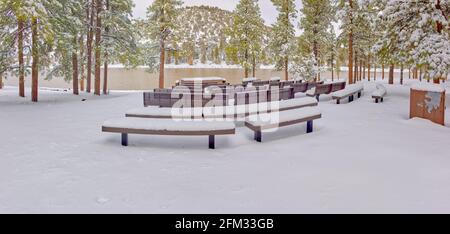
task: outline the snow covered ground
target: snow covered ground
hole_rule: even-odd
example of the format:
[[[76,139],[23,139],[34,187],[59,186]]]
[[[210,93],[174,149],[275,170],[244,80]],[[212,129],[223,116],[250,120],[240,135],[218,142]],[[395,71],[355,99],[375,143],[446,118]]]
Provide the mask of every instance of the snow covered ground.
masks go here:
[[[383,104],[375,104],[369,95],[375,88],[375,83],[365,83],[366,92],[363,97],[350,104],[337,105],[327,96],[321,97],[320,107],[324,117],[315,122],[315,133],[305,135],[305,125],[282,128],[277,132],[264,135],[263,143],[254,142],[252,132],[244,127],[238,127],[236,136],[218,136],[216,150],[207,150],[207,137],[138,136],[130,135],[130,147],[121,147],[119,134],[101,133],[101,125],[104,120],[123,116],[127,110],[142,106],[142,94],[138,92],[114,92],[109,96],[96,97],[84,94],[78,97],[61,91],[42,90],[39,103],[33,104],[18,97],[16,87],[8,87],[0,92],[0,212],[29,213],[219,213],[408,213],[450,213],[450,113],[446,112],[446,128],[417,118],[409,121],[409,88],[411,81],[404,85],[387,86],[388,95]],[[447,93],[447,106],[450,99]]]

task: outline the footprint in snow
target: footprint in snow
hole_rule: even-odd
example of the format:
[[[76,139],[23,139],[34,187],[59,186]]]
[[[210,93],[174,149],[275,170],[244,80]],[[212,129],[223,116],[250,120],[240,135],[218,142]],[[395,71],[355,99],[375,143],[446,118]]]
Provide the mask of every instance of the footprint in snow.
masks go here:
[[[109,203],[109,199],[107,198],[102,197],[98,197],[96,200],[97,203],[102,205],[107,203],[108,201]]]

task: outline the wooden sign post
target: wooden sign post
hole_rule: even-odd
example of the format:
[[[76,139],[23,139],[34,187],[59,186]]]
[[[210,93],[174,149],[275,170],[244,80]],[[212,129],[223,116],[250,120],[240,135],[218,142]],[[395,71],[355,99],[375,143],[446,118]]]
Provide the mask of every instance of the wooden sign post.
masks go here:
[[[433,122],[441,125],[445,125],[445,89],[438,85],[428,84],[418,84],[411,87],[410,104],[410,118],[413,118],[417,117],[427,119]]]

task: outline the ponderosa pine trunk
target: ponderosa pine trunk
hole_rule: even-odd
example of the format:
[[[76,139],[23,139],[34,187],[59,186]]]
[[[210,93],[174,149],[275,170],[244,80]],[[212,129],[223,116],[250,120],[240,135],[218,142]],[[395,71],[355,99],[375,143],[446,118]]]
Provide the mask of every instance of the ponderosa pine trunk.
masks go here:
[[[86,92],[90,93],[92,88],[91,86],[92,84],[92,48],[94,33],[94,29],[93,31],[94,26],[95,4],[95,0],[89,1],[91,0],[87,0],[88,6],[86,10],[86,12],[88,20],[88,25],[87,44],[86,42],[87,50],[87,66],[86,73],[87,71],[86,84]],[[91,2],[90,4],[88,3]]]
[[[353,77],[354,83],[358,80],[358,61],[357,52],[355,52],[354,59],[354,79]]]
[[[374,64],[374,71],[373,76],[375,82],[377,78],[377,64]]]
[[[363,62],[362,58],[360,61],[359,75],[359,79],[360,81],[366,78],[365,75],[365,62]]]
[[[387,83],[391,84],[394,84],[394,64],[390,64],[389,71],[389,82]]]
[[[94,86],[95,92],[94,90],[95,95],[100,95],[100,87],[101,83],[100,79],[101,75],[101,32],[102,25],[101,21],[102,5],[102,0],[96,0],[96,22],[95,51],[95,88]]]
[[[369,54],[367,62],[367,64],[368,74],[367,72],[368,81],[371,81],[371,55]]]
[[[19,72],[19,96],[21,97],[25,97],[25,72],[24,61],[23,42],[23,41],[24,20],[20,18],[19,18],[18,21],[18,52]]]
[[[108,48],[105,48],[104,59],[104,71],[103,76],[104,74],[103,83],[103,94],[106,95],[108,94],[108,71],[109,55],[107,49]],[[107,0],[106,3],[106,8],[109,12],[110,8],[109,0]],[[105,32],[107,36],[109,33],[109,26],[105,27]]]
[[[38,102],[38,65],[39,61],[38,42],[38,22],[36,17],[33,17],[31,21],[32,37],[32,85],[31,90],[32,102]]]
[[[443,29],[443,23],[439,21],[437,21],[436,24],[436,28],[438,33],[441,34]],[[440,1],[441,0],[436,0],[436,6],[435,6],[438,10],[442,11],[442,7]],[[435,84],[439,84],[440,82],[441,77],[433,77],[433,81]]]
[[[77,51],[74,49],[72,52],[72,64],[73,76],[72,80],[73,84],[73,94],[75,95],[79,95],[78,77],[78,58]],[[77,43],[77,37],[75,37],[73,42],[75,46]]]
[[[288,66],[289,62],[289,58],[287,56],[285,59],[285,80],[288,81],[289,79]]]
[[[332,82],[334,81],[334,54],[332,54],[331,57],[331,68]]]
[[[244,66],[244,78],[248,78],[249,76],[249,70],[247,64]],[[244,58],[246,63],[248,63],[248,51],[246,50],[244,54]]]
[[[165,76],[164,72],[165,66],[164,62],[165,60],[165,43],[163,39],[164,38],[160,38],[160,60],[159,77],[159,87],[160,89],[164,88],[165,82],[164,83]]]
[[[348,38],[348,82],[349,84],[353,84],[354,83],[353,78],[353,31],[350,27]],[[353,22],[353,12],[352,14],[353,6],[353,1],[351,0],[349,0],[350,12],[350,23],[352,26]]]
[[[404,73],[404,66],[402,63],[401,66],[400,71],[401,69],[400,74],[400,84],[403,85]]]
[[[256,77],[256,58],[253,56],[252,70],[253,76],[254,77]]]
[[[80,68],[80,75],[81,75],[79,83],[80,83],[80,90],[83,91],[85,90],[85,83],[84,83],[86,78],[85,75],[85,66],[83,61],[81,61]],[[82,60],[84,57],[84,40],[83,36],[81,37],[80,38],[80,59]]]

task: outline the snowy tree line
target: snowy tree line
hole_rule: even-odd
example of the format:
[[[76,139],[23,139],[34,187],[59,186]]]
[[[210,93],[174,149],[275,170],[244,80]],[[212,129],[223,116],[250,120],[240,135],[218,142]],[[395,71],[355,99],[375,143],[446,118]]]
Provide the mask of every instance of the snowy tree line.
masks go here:
[[[93,91],[98,95],[108,93],[108,64],[119,63],[131,67],[145,65],[152,71],[159,70],[159,86],[164,87],[164,68],[167,63],[193,63],[240,64],[244,69],[244,77],[255,76],[255,71],[263,64],[272,64],[284,72],[285,79],[321,79],[320,72],[329,69],[333,79],[340,74],[340,67],[349,67],[347,82],[352,83],[365,79],[378,79],[376,69],[382,69],[381,78],[385,78],[384,69],[389,69],[389,82],[393,84],[394,68],[401,68],[401,82],[403,82],[403,69],[409,70],[409,77],[439,81],[448,75],[450,67],[450,0],[302,0],[302,8],[298,10],[294,0],[271,0],[279,13],[274,25],[266,26],[262,17],[258,0],[240,0],[233,12],[205,6],[195,7],[183,7],[181,0],[155,0],[148,8],[146,20],[134,20],[132,16],[133,0],[5,0],[0,2],[0,26],[0,78],[7,72],[17,75],[19,82],[19,96],[25,96],[24,77],[31,72],[32,79],[32,100],[37,101],[38,79],[40,72],[45,71],[45,78],[62,77],[73,84],[73,93],[78,94],[80,90]],[[297,37],[296,29],[302,33]]]
[[[1,19],[0,76],[8,72],[17,76],[19,80],[19,95],[25,98],[25,76],[31,73],[31,97],[34,102],[38,101],[38,77],[43,75],[47,79],[61,77],[73,83],[73,93],[78,95],[80,90],[92,91],[92,84],[95,95],[107,94],[108,64],[119,62],[126,64],[134,64],[137,60],[136,55],[137,47],[132,18],[133,0],[85,0],[81,1],[69,0],[2,0],[0,4]],[[103,88],[99,86],[103,77]],[[104,69],[102,78],[100,70]]]

